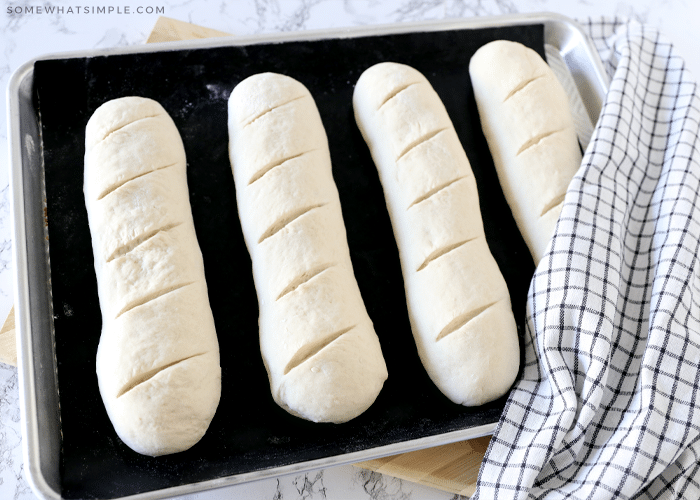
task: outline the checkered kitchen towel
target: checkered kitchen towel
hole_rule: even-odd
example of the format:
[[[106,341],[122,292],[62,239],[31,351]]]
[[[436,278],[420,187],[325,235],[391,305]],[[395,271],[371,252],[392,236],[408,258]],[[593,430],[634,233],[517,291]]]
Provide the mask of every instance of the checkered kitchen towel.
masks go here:
[[[669,42],[651,28],[637,24],[591,21],[585,25],[607,65],[612,81],[600,119],[576,177],[572,180],[550,249],[538,267],[529,290],[524,373],[513,390],[482,466],[474,499],[534,498],[656,498],[700,499],[700,285],[698,255],[700,248],[700,102],[696,84]]]

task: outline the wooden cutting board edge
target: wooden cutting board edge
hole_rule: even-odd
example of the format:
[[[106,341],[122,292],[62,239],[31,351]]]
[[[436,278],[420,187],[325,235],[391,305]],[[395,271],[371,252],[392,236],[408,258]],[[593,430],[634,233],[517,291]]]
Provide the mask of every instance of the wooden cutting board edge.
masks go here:
[[[0,363],[2,363],[17,367],[17,346],[15,326],[15,320],[14,307],[13,305],[0,331]]]

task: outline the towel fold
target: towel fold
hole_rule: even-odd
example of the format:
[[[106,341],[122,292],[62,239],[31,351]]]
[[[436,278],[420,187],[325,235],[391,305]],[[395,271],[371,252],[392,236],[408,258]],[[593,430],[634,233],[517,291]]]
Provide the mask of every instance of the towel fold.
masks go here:
[[[474,499],[534,498],[700,498],[700,298],[698,252],[700,245],[700,159],[699,142],[700,103],[696,84],[670,42],[654,29],[637,23],[600,19],[582,23],[596,44],[611,78],[611,85],[581,167],[570,185],[553,239],[532,280],[528,296],[524,371],[515,385],[483,461]]]

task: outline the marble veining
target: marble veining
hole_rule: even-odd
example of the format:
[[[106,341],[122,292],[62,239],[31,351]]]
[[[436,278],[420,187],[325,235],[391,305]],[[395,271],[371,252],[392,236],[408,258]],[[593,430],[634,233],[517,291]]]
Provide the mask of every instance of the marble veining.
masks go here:
[[[24,471],[21,446],[21,438],[18,379],[18,374],[16,369],[0,363],[0,493],[0,497],[7,500],[33,499],[34,496],[23,477]]]
[[[11,219],[12,213],[10,203],[9,183],[0,189],[0,230],[9,235],[12,223]],[[0,273],[2,273],[10,270],[12,258],[11,254],[12,242],[10,238],[5,239],[0,239]]]
[[[244,0],[233,2],[221,0],[135,0],[128,2],[133,10],[138,6],[163,7],[160,12],[149,14],[96,14],[68,12],[68,6],[124,6],[124,1],[92,0],[77,3],[69,1],[13,0],[3,3],[0,23],[0,87],[7,88],[12,73],[27,61],[47,53],[144,44],[159,14],[237,35],[318,29],[333,29],[355,26],[465,17],[549,11],[562,13],[572,18],[615,16],[655,25],[672,39],[693,73],[700,74],[700,54],[695,48],[698,40],[693,23],[686,20],[700,18],[700,3],[674,0],[559,0]],[[465,498],[350,466],[341,466],[241,485],[196,495],[184,495],[180,500],[215,500],[232,498],[311,499],[342,498],[346,499],[403,500],[411,498],[454,500]],[[0,499],[32,500],[36,498],[27,484],[23,465],[17,369],[0,364]],[[8,159],[9,153],[7,124],[4,118],[0,122],[0,314],[3,321],[13,302],[11,253],[12,246]],[[63,7],[63,13],[35,13],[38,6]],[[6,100],[0,98],[0,115],[6,116]],[[14,8],[23,12],[34,7],[33,13],[14,14]]]
[[[314,472],[297,477],[292,481],[298,494],[298,498],[302,499],[311,498],[327,498],[327,490],[323,483],[324,470]]]
[[[363,489],[370,499],[375,500],[383,500],[387,498],[398,500],[407,500],[411,498],[411,492],[405,488],[405,483],[399,479],[394,478],[389,476],[385,476],[379,473],[367,470],[360,470],[358,473],[358,480],[361,481]]]

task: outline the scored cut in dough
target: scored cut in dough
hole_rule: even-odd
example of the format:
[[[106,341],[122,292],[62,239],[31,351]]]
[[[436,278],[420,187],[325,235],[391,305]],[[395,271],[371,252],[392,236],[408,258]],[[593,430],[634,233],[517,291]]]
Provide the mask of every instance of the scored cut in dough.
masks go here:
[[[357,124],[369,148],[379,173],[400,256],[410,321],[419,356],[432,381],[453,402],[469,406],[480,405],[499,397],[509,389],[519,370],[519,343],[507,285],[486,243],[475,180],[468,160],[442,102],[425,77],[415,69],[402,64],[386,62],[371,67],[361,75],[355,87],[353,102]]]
[[[175,124],[159,103],[140,97],[125,97],[106,102],[95,111],[87,124],[84,179],[84,194],[91,234],[100,305],[103,323],[96,363],[99,389],[110,419],[121,440],[138,453],[154,456],[184,451],[199,441],[206,432],[218,406],[221,388],[218,342],[208,296],[201,253],[197,242],[189,201],[184,148]]]
[[[313,98],[300,82],[280,74],[264,73],[247,78],[235,87],[229,98],[230,153],[240,219],[246,244],[252,260],[253,273],[259,304],[259,335],[262,358],[268,373],[272,396],[276,403],[292,414],[311,421],[341,423],[359,416],[374,402],[388,376],[379,341],[365,307],[352,268],[338,192],[332,176],[330,153],[324,128]]]
[[[481,123],[504,194],[520,231],[537,264],[545,253],[559,217],[568,185],[580,166],[582,157],[567,96],[562,86],[549,66],[535,51],[517,42],[498,40],[480,47],[471,59],[469,69]]]

